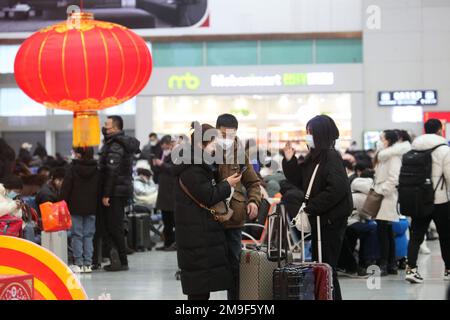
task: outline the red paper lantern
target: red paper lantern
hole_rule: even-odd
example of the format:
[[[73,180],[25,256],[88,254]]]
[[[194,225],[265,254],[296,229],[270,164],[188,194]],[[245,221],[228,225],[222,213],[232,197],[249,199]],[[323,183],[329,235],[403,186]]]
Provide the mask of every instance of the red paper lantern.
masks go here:
[[[152,70],[152,58],[145,41],[129,29],[117,24],[93,20],[93,15],[88,13],[73,13],[67,21],[42,29],[34,34],[24,42],[18,52],[15,62],[15,78],[20,88],[31,98],[47,107],[74,111],[74,145],[94,145],[100,142],[99,130],[93,135],[93,129],[92,125],[97,126],[98,118],[96,111],[120,104],[134,97],[142,90],[149,80]]]

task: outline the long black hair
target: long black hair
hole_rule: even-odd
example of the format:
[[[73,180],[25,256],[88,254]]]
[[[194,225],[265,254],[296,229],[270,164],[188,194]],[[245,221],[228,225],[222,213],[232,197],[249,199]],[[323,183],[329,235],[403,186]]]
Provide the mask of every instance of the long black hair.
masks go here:
[[[93,160],[94,158],[94,148],[92,147],[73,147],[73,152],[81,155],[81,160],[87,161],[89,160]]]
[[[399,140],[399,136],[398,136],[396,131],[394,130],[384,130],[383,133],[385,140],[389,141],[388,142],[388,145],[389,147],[393,145]]]
[[[314,139],[315,151],[320,151],[325,150],[334,149],[336,141],[339,137],[340,133],[333,119],[326,115],[319,115],[308,121],[306,127],[311,133]]]
[[[399,141],[406,142],[406,141],[411,143],[412,141],[411,137],[407,131],[406,130],[402,130],[396,129],[395,132],[396,132],[399,139]]]
[[[397,141],[398,143],[399,137],[396,131],[397,130],[384,130],[382,134],[384,135],[385,140],[389,141],[388,142],[388,147],[389,147],[393,146]],[[379,162],[379,160],[378,156],[379,152],[378,151],[374,159],[374,166],[377,166]]]

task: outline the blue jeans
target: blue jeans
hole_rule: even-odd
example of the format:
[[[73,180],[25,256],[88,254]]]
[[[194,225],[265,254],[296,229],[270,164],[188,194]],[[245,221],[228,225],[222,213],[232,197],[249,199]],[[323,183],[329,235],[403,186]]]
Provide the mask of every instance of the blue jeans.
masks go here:
[[[347,227],[345,234],[343,243],[338,262],[338,267],[352,273],[357,272],[358,268],[358,263],[354,255],[355,247],[358,239],[360,239],[359,262],[359,267],[365,268],[374,262],[378,257],[378,249],[377,245],[378,239],[377,232],[377,224],[371,221],[366,223],[357,222]]]
[[[239,300],[239,286],[240,278],[239,280],[240,264],[240,257],[242,249],[242,228],[237,228],[235,229],[226,229],[225,232],[228,248],[228,257],[233,277],[233,281],[232,286],[230,290],[228,290],[228,300]]]
[[[80,266],[88,266],[92,265],[93,251],[93,239],[95,232],[95,225],[96,215],[79,216],[81,215],[72,215],[71,244],[73,252],[74,264]]]
[[[352,230],[356,236],[360,238],[360,258],[363,262],[367,263],[371,263],[378,259],[379,255],[377,231],[377,224],[373,221],[369,221],[365,223],[355,223],[348,227],[348,228]]]

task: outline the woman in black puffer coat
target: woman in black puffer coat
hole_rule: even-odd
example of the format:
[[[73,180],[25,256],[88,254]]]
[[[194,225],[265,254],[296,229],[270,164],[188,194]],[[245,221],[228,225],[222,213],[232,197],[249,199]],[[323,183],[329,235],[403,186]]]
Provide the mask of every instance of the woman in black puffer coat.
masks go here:
[[[15,159],[15,153],[13,149],[8,145],[4,139],[0,138],[0,183],[1,183],[3,179],[13,174],[14,165]]]
[[[333,269],[333,298],[340,301],[342,298],[336,270],[347,223],[348,218],[353,210],[353,204],[350,186],[341,155],[335,148],[335,142],[339,137],[339,132],[333,120],[329,116],[321,115],[310,120],[307,125],[307,132],[306,141],[310,151],[303,163],[299,164],[289,143],[284,150],[283,170],[288,180],[306,193],[311,178],[316,165],[320,164],[305,211],[309,215],[312,231],[312,239],[313,259],[317,262],[317,216],[320,216],[322,243],[322,252],[323,262],[329,264]]]
[[[196,148],[201,159],[194,160],[189,163],[202,163],[200,164],[183,164],[175,165],[174,172],[176,178],[175,189],[175,218],[178,264],[181,271],[181,280],[183,293],[187,295],[189,300],[208,300],[210,292],[228,290],[231,286],[232,280],[231,271],[227,256],[227,245],[223,226],[219,222],[215,221],[211,213],[194,202],[180,187],[179,179],[195,199],[204,205],[210,207],[228,198],[231,193],[231,187],[236,185],[242,176],[235,175],[221,182],[216,182],[214,178],[215,166],[205,162],[204,153],[212,154],[214,147],[213,138],[208,141],[202,141],[196,144],[194,140],[190,149],[192,156]],[[201,130],[202,134],[208,130],[214,130],[212,126],[205,124],[201,126],[197,124],[195,130]]]

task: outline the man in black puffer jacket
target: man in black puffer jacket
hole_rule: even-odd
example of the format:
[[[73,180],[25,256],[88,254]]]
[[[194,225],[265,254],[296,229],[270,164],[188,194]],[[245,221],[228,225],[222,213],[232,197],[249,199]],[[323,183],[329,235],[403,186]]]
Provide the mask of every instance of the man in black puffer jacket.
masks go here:
[[[121,271],[128,270],[128,262],[127,258],[123,224],[124,216],[124,208],[128,199],[133,198],[133,183],[132,179],[133,161],[133,156],[141,151],[139,148],[140,143],[136,138],[125,136],[123,129],[123,119],[119,116],[109,116],[102,130],[105,139],[104,144],[100,152],[100,165],[102,184],[102,203],[104,207],[104,211],[107,247],[110,254],[111,265],[105,266],[105,271]],[[114,247],[118,249],[118,258],[115,250],[110,250]]]

